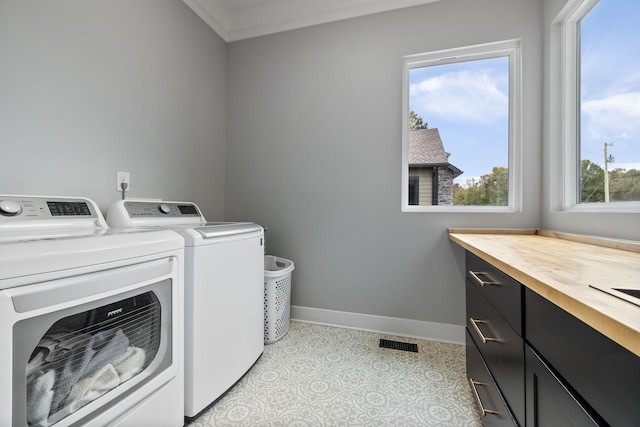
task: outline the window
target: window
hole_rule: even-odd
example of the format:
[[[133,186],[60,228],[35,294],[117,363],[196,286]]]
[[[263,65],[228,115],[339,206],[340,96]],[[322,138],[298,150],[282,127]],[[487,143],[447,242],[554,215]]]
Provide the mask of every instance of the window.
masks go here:
[[[563,120],[560,124],[563,153],[563,207],[584,210],[639,210],[640,206],[640,109],[640,55],[634,47],[640,43],[640,2],[622,2],[615,0],[571,0],[556,21],[561,27],[559,42],[562,57],[560,73],[562,92],[561,108]]]
[[[419,176],[409,176],[409,186],[408,190],[409,194],[409,205],[419,205]]]
[[[464,212],[512,212],[521,210],[521,194],[520,78],[520,40],[508,41],[408,56],[404,58],[402,158],[402,210],[409,212],[459,211]]]

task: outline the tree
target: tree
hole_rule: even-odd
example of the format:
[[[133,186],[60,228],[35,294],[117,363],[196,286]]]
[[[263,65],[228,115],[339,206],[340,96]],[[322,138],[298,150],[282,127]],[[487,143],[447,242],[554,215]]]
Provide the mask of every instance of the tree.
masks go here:
[[[493,167],[491,174],[482,175],[478,181],[472,178],[467,181],[467,188],[457,185],[454,186],[454,205],[479,206],[506,206],[508,203],[508,168],[504,167]]]
[[[636,169],[625,170],[621,168],[617,168],[609,172],[609,183],[610,201],[614,202],[629,201],[640,201],[640,171]],[[582,160],[581,165],[580,188],[580,201],[583,203],[604,203],[605,199],[604,194],[604,171],[601,166],[588,160]]]
[[[428,129],[428,124],[425,122],[423,120],[417,113],[412,110],[409,113],[409,126],[410,130],[424,129]]]
[[[621,168],[617,168],[609,172],[610,190],[610,201],[614,201],[618,202],[623,201],[640,201],[640,171],[635,169],[626,170]]]
[[[505,167],[494,167],[491,174],[482,176],[487,178],[485,183],[489,204],[493,206],[507,206],[508,202],[508,169]]]
[[[580,199],[582,203],[604,202],[604,170],[597,164],[585,159],[581,161],[580,193]]]

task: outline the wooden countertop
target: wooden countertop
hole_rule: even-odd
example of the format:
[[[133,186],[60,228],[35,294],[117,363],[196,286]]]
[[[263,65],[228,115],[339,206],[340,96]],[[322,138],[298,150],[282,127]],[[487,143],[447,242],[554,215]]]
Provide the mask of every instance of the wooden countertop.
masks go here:
[[[640,288],[640,242],[608,239],[538,230],[449,229],[449,239],[495,266],[521,283],[592,327],[640,357],[640,306],[633,304],[590,287],[599,284]]]

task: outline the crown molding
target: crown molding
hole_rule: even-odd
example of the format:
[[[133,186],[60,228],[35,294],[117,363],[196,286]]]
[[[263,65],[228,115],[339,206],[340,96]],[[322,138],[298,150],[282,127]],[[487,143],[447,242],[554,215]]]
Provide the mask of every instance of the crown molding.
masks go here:
[[[188,5],[227,42],[231,42],[310,26],[332,22],[435,2],[443,0],[276,0],[238,9],[230,10],[222,0],[182,0]]]
[[[222,38],[225,42],[229,42],[228,33],[229,19],[230,12],[226,5],[220,0],[183,0],[192,10]]]

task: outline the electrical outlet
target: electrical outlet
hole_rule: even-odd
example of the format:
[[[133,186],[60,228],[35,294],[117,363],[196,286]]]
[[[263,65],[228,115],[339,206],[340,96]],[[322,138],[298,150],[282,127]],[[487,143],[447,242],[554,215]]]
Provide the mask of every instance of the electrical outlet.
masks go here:
[[[118,171],[117,174],[117,191],[121,192],[122,190],[121,184],[126,182],[127,186],[128,187],[124,190],[126,191],[130,191],[131,189],[130,176],[129,172],[124,172]]]

